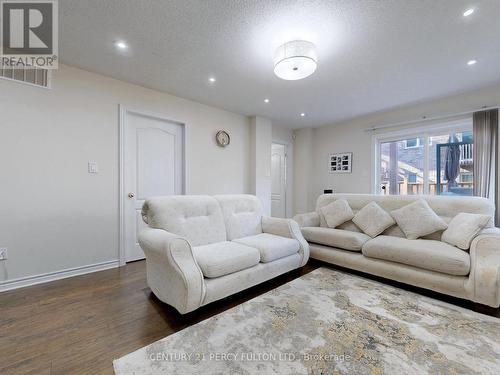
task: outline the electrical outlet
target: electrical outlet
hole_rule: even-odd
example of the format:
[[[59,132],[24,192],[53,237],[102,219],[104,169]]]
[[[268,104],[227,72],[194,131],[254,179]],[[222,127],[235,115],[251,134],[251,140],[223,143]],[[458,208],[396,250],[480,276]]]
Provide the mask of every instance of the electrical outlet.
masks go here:
[[[0,248],[0,260],[6,260],[8,257],[8,249],[6,248]]]

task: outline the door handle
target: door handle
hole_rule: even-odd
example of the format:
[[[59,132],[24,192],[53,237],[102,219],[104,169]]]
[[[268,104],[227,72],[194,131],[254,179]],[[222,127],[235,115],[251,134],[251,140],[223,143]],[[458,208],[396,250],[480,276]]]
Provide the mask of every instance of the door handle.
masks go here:
[[[135,195],[133,192],[129,192],[128,195],[128,197],[132,199],[133,197],[134,199]]]

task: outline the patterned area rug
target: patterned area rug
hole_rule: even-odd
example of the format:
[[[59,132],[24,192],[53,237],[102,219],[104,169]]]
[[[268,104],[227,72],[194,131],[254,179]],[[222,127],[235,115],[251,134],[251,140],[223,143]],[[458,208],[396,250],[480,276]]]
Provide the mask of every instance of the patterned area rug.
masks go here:
[[[300,278],[236,307],[165,338],[114,361],[115,372],[120,375],[131,374],[384,374],[500,374],[500,319],[486,316],[442,302],[357,276],[325,268],[320,268]]]

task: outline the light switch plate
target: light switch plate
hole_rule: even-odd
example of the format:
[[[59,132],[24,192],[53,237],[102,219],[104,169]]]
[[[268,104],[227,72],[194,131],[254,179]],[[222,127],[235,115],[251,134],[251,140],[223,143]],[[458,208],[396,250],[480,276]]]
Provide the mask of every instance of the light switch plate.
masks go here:
[[[88,173],[94,174],[98,173],[98,166],[97,162],[91,161],[89,161],[88,164]]]
[[[6,248],[0,248],[0,260],[6,260],[8,257],[8,249]]]

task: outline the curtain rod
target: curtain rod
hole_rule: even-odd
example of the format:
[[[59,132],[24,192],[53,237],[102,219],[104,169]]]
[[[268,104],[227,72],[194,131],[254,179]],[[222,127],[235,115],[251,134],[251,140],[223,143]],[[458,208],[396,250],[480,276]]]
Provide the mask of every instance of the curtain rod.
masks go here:
[[[457,113],[437,116],[429,117],[423,116],[422,118],[413,120],[383,125],[378,126],[374,126],[364,130],[367,131],[376,131],[376,130],[413,124],[421,122],[425,122],[445,119],[455,117],[464,116],[479,111],[485,111],[495,109],[499,109],[500,106],[496,106],[486,107],[486,106],[479,109],[472,110],[464,112]]]

